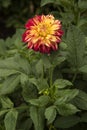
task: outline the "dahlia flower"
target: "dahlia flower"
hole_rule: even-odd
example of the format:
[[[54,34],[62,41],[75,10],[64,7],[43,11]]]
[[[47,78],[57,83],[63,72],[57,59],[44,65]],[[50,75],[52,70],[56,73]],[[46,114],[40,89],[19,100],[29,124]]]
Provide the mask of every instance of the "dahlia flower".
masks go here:
[[[58,49],[58,45],[61,41],[61,36],[63,35],[63,31],[61,29],[62,25],[61,27],[61,22],[59,20],[55,20],[54,16],[52,15],[43,15],[39,16],[35,16],[34,18],[29,19],[27,23],[25,25],[26,31],[24,33],[22,38],[23,42],[27,43],[28,48],[35,50],[33,51],[38,51],[42,53],[50,53],[53,49],[54,51]]]

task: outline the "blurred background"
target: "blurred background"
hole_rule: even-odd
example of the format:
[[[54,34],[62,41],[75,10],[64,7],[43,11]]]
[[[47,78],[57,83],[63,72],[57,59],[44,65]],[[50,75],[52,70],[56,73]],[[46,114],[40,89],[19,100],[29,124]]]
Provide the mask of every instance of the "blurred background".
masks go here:
[[[13,35],[15,33],[15,29],[18,28],[23,28],[26,21],[31,17],[36,14],[41,13],[40,4],[40,0],[35,1],[37,0],[0,0],[0,38],[4,38],[4,39],[9,36]]]
[[[77,26],[85,33],[83,34],[87,34],[87,27],[86,29],[87,23],[87,0],[55,0],[57,1],[51,0],[0,0],[0,38],[4,38],[5,40],[8,36],[12,36],[15,33],[16,29],[23,28],[24,28],[24,25],[28,19],[32,17],[36,14],[47,14],[51,13],[54,14],[55,17],[61,20],[63,24],[64,30],[66,30],[69,25],[72,24]]]

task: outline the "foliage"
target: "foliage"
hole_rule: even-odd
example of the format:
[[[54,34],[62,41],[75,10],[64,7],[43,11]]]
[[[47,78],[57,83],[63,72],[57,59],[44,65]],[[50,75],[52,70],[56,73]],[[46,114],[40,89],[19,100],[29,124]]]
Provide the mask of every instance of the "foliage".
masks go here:
[[[83,123],[83,122],[87,123],[87,64],[87,27],[86,29],[87,22],[86,18],[87,16],[86,11],[87,13],[87,1],[77,0],[79,1],[73,0],[69,0],[71,1],[65,0],[41,0],[41,6],[45,6],[39,11],[43,11],[43,13],[51,13],[55,15],[55,17],[60,19],[63,23],[64,37],[63,35],[62,41],[59,45],[59,50],[50,54],[51,55],[45,54],[41,54],[27,49],[26,45],[22,43],[21,39],[24,29],[17,29],[16,34],[12,38],[8,37],[6,40],[0,39],[0,129],[3,130],[45,130],[43,129],[52,130],[63,129],[68,128],[72,129],[78,128],[73,126],[79,123]],[[4,1],[8,4],[2,2],[1,0],[2,5],[0,5],[5,7],[3,8],[8,8],[12,4],[10,0]],[[47,7],[48,11],[45,10],[45,7]],[[51,6],[53,10],[50,10],[50,6]],[[27,12],[25,10],[25,15]]]

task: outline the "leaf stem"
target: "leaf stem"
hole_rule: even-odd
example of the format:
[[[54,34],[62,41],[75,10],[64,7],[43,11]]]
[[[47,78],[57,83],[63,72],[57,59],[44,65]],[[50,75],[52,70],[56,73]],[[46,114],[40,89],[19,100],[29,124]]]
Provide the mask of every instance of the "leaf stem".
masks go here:
[[[52,66],[49,70],[49,78],[50,82],[49,80],[50,84],[50,87],[52,87],[52,83],[53,73],[53,68]]]
[[[25,109],[23,110],[28,109],[29,109],[29,106],[25,106],[27,105],[23,106],[17,107],[14,109],[18,110]]]
[[[76,72],[73,77],[72,80],[72,82],[73,84],[77,76],[77,72]]]

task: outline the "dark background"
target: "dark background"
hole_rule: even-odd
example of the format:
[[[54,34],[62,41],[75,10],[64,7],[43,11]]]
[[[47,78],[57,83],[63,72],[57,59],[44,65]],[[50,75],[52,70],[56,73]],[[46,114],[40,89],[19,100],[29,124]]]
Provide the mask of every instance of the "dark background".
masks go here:
[[[16,28],[24,28],[24,25],[27,20],[31,17],[36,14],[41,13],[40,2],[40,0],[35,1],[37,0],[0,0],[0,38],[4,38],[4,39],[9,36],[12,36],[15,32]]]

